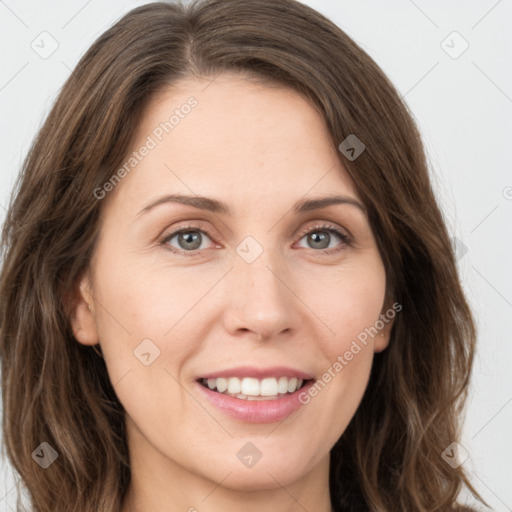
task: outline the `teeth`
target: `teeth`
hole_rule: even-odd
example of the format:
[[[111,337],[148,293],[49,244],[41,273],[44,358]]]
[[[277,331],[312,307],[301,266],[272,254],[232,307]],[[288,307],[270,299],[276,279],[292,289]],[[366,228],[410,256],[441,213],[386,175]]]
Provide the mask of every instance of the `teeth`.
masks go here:
[[[221,392],[222,393],[226,391],[228,387],[228,379],[222,378],[218,378],[217,381],[216,385],[217,391]]]
[[[260,395],[263,396],[274,396],[278,394],[278,384],[276,379],[274,378],[266,378],[261,381],[260,386]]]
[[[229,379],[228,380],[228,390],[227,388],[228,393],[233,394],[237,394],[241,392],[241,383],[240,379],[236,378],[231,378]]]
[[[281,377],[278,382],[278,392],[281,393],[287,393],[288,391],[288,379],[285,377]]]
[[[288,381],[288,392],[294,392],[297,388],[297,379],[295,378],[293,378]]]
[[[288,393],[292,393],[301,388],[304,379],[281,377],[278,379],[272,377],[261,379],[247,377],[242,379],[235,377],[227,378],[203,379],[203,383],[211,390],[216,390],[221,393],[233,395],[240,399],[255,400],[265,399],[267,397],[276,397]]]
[[[260,396],[260,384],[257,378],[243,378],[241,382],[241,393],[248,396]],[[232,379],[227,379],[230,380]]]

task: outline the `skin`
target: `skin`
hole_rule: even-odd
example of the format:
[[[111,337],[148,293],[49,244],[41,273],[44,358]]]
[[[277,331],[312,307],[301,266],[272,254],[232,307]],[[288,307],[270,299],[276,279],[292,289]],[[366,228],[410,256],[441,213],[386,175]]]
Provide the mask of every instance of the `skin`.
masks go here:
[[[350,204],[340,204],[298,215],[291,209],[295,201],[337,194],[361,201],[330,140],[325,123],[312,105],[291,89],[258,84],[244,77],[225,73],[211,81],[190,79],[160,93],[148,106],[135,135],[132,151],[141,147],[155,128],[193,95],[199,103],[104,199],[100,237],[88,270],[79,284],[72,324],[78,342],[88,345],[100,344],[115,391],[125,409],[133,479],[122,512],[224,511],[331,511],[328,485],[329,453],[357,410],[368,382],[374,353],[387,348],[391,321],[308,403],[281,422],[253,424],[231,418],[199,395],[195,381],[202,374],[241,365],[263,367],[284,365],[310,373],[317,379],[346,351],[361,331],[374,324],[390,305],[385,304],[386,273],[365,212]],[[226,202],[234,214],[215,213],[176,203],[165,203],[140,216],[136,214],[157,197],[172,193],[206,196]],[[192,258],[183,253],[191,250],[176,237],[161,244],[161,239],[190,222],[199,223],[201,245]],[[337,251],[326,255],[303,231],[327,235],[315,225],[324,223],[352,236],[350,245],[332,234],[327,245]],[[149,337],[161,353],[148,367],[133,355],[137,345]],[[264,251],[250,264],[235,251],[247,235],[253,237]],[[247,442],[253,443],[263,455],[254,467],[246,468],[236,454]]]

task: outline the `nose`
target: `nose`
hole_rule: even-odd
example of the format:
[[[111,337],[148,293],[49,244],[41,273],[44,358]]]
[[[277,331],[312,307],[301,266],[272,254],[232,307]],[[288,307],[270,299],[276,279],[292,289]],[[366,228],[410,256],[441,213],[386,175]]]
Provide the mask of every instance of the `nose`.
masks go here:
[[[239,336],[243,333],[247,336],[252,335],[256,340],[265,341],[289,336],[298,330],[301,322],[301,318],[299,309],[301,302],[294,292],[293,278],[288,270],[282,265],[278,265],[266,256],[266,250],[256,261],[249,263],[237,257],[232,271],[228,274],[227,291],[229,298],[224,310],[224,320],[226,331],[235,336]]]

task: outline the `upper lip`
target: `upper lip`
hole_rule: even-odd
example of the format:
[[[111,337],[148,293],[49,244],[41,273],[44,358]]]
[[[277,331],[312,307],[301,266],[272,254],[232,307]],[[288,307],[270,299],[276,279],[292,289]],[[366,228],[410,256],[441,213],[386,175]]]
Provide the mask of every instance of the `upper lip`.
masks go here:
[[[263,368],[259,368],[248,366],[240,366],[240,367],[225,369],[206,374],[202,374],[199,378],[209,379],[237,377],[239,378],[250,377],[260,379],[272,377],[277,378],[281,377],[296,378],[306,380],[314,379],[311,375],[305,372],[293,368],[282,366],[278,366]]]

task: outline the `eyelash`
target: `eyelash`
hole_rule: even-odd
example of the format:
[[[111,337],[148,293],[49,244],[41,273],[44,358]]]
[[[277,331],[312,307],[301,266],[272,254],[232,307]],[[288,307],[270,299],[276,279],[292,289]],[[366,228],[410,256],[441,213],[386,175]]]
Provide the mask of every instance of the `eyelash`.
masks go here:
[[[298,240],[300,241],[307,234],[318,231],[324,231],[339,237],[341,241],[340,247],[316,250],[312,249],[315,252],[323,254],[332,254],[344,249],[343,246],[348,247],[352,245],[352,240],[350,236],[327,224],[319,224],[310,227],[300,232]],[[178,250],[171,246],[166,244],[177,235],[191,231],[198,231],[204,233],[213,241],[213,237],[207,229],[195,224],[190,224],[170,233],[166,233],[159,243],[162,246],[166,246],[167,249],[176,254],[182,254],[186,256],[193,257],[198,256],[198,252],[205,251],[210,249],[187,251]]]

